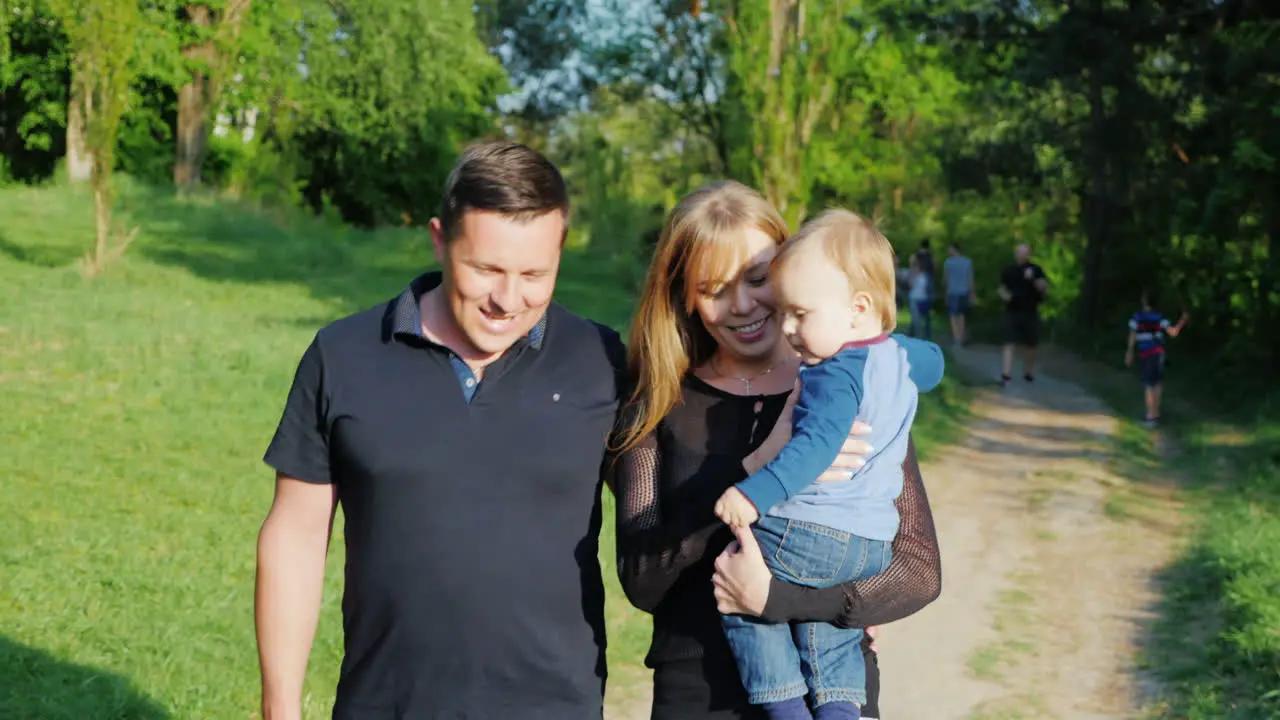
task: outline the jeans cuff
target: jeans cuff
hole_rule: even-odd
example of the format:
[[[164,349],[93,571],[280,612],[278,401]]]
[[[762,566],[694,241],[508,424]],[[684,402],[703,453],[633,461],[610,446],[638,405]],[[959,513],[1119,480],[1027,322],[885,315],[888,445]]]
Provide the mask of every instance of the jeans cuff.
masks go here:
[[[804,683],[798,683],[787,686],[748,692],[748,702],[753,705],[760,705],[782,701],[807,695],[808,689]]]
[[[866,704],[866,695],[865,691],[835,688],[835,689],[820,690],[815,692],[813,702],[815,707],[826,704],[836,702],[851,702],[856,704],[860,707]]]

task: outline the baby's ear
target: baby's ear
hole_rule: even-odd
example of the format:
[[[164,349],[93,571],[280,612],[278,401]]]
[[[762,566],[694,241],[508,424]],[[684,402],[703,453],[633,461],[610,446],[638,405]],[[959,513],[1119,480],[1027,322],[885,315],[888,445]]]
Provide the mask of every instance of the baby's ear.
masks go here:
[[[871,310],[874,303],[869,293],[865,292],[856,292],[853,296],[850,308],[854,316],[865,313]]]

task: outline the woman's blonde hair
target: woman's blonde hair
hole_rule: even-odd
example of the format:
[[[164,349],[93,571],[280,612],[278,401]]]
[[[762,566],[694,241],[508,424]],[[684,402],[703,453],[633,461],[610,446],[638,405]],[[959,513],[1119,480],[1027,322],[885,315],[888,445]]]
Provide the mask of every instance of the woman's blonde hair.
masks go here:
[[[851,293],[865,292],[870,296],[884,332],[888,332],[896,328],[897,310],[895,301],[896,263],[893,248],[883,234],[869,221],[855,213],[844,209],[829,209],[805,224],[784,244],[773,262],[773,272],[782,273],[787,264],[803,251],[818,251],[847,277]]]
[[[749,259],[742,232],[756,228],[781,245],[788,233],[784,220],[763,196],[745,185],[727,180],[700,188],[684,198],[667,218],[645,280],[628,345],[628,368],[634,384],[615,449],[619,453],[637,445],[679,403],[683,378],[690,369],[706,362],[715,351],[716,344],[695,310],[699,279],[729,283]]]

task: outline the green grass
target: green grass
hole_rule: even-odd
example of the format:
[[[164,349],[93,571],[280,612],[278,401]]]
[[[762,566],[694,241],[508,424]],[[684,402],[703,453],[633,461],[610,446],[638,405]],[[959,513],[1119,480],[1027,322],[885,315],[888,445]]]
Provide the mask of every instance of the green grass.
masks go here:
[[[1178,483],[1186,510],[1181,522],[1188,528],[1188,542],[1160,579],[1163,593],[1159,619],[1144,639],[1144,665],[1164,682],[1168,697],[1152,716],[1172,720],[1248,720],[1280,717],[1280,393],[1273,376],[1252,377],[1236,373],[1224,373],[1199,364],[1194,357],[1180,357],[1169,369],[1162,426],[1157,435],[1134,422],[1142,410],[1141,388],[1133,374],[1097,367],[1084,368],[1082,381],[1116,408],[1123,421],[1118,441],[1121,473],[1138,481],[1138,489],[1109,498],[1105,511],[1114,517],[1132,519],[1151,515],[1140,489],[1143,482]]]
[[[1146,657],[1150,667],[1169,683],[1175,702],[1167,718],[1248,720],[1280,717],[1280,419],[1262,419],[1225,447],[1218,432],[1206,423],[1189,423],[1178,429],[1183,451],[1175,470],[1189,482],[1189,519],[1195,532],[1187,549],[1165,573],[1162,618],[1153,633]]]
[[[272,496],[271,474],[261,461],[299,356],[322,323],[387,299],[430,263],[431,248],[424,233],[405,230],[359,232],[288,212],[264,213],[210,198],[185,199],[126,183],[121,200],[124,221],[141,231],[126,257],[94,281],[85,280],[73,266],[93,236],[88,197],[68,188],[0,190],[0,433],[0,518],[0,717],[49,719],[254,717],[258,684],[252,612],[256,535]],[[637,269],[633,253],[590,247],[567,251],[556,296],[567,306],[620,329],[628,322]],[[611,691],[646,681],[640,665],[648,640],[648,619],[626,603],[615,580],[610,498],[601,543],[608,597]],[[306,718],[327,717],[341,657],[340,612],[342,553],[340,520],[326,575],[325,599],[305,690]],[[965,389],[950,381],[926,398],[916,431],[925,454],[957,433]]]

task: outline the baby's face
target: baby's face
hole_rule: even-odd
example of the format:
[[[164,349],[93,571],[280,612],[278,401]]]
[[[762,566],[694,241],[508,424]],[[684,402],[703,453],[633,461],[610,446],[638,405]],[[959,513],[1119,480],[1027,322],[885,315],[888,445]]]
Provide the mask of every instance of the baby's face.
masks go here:
[[[790,259],[774,278],[774,286],[784,335],[805,363],[813,364],[836,354],[844,344],[854,339],[854,314],[852,308],[852,296],[847,277],[826,259],[822,251],[817,247],[803,249]]]

